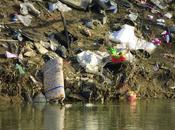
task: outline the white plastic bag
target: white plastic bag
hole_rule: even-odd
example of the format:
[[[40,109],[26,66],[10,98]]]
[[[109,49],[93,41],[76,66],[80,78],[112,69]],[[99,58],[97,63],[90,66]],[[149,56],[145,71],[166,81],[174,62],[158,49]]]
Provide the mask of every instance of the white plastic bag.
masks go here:
[[[32,16],[28,15],[22,16],[24,15],[16,15],[17,19],[25,26],[29,26],[30,25],[32,20]]]
[[[56,3],[49,3],[49,11],[53,11],[57,9],[61,11],[62,12],[67,12],[73,10],[71,8],[64,4],[59,1]]]
[[[20,6],[20,13],[23,15],[25,15],[29,14],[29,10],[30,11],[36,14],[37,15],[41,14],[40,13],[40,11],[35,8],[32,3],[27,2],[25,3],[21,3]]]
[[[72,6],[73,7],[77,7],[77,8],[86,10],[88,7],[92,2],[92,0],[61,0],[61,2],[63,2],[70,6],[71,7]]]
[[[84,51],[78,54],[77,56],[77,60],[80,64],[81,66],[85,68],[86,72],[93,73],[97,73],[99,72],[99,68],[102,62],[102,59],[105,57],[109,56],[109,54],[105,52],[101,52],[97,51],[98,52],[92,52],[88,50],[86,51]]]

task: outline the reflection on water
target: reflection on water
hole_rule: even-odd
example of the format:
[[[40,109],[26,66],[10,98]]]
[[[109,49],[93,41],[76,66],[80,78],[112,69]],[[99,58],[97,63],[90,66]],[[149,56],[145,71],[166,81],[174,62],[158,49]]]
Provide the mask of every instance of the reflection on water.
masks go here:
[[[75,104],[71,107],[67,108],[63,107],[62,109],[59,105],[48,105],[43,104],[27,105],[0,105],[0,130],[173,130],[175,127],[175,102],[167,100],[152,100],[154,101],[148,100],[150,101],[142,101],[134,102],[130,104],[126,102],[114,104],[102,105],[95,105],[90,107],[80,104]]]
[[[64,126],[65,110],[65,108],[61,108],[55,105],[48,105],[45,107],[44,114],[44,128],[47,130],[63,130]]]

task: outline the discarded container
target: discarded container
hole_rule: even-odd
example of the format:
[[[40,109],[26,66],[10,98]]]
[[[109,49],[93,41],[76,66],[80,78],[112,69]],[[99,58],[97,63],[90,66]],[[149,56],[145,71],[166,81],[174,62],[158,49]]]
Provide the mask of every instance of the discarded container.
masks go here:
[[[126,58],[123,56],[119,56],[121,57],[117,58],[113,56],[112,57],[112,62],[116,63],[120,63],[126,61]]]
[[[49,61],[45,64],[43,68],[44,78],[44,84],[45,94],[47,101],[58,100],[63,101],[65,97],[64,84],[63,67],[63,59],[59,57],[54,59],[53,59]]]
[[[116,63],[120,63],[126,61],[125,55],[124,52],[118,50],[113,48],[110,48],[109,50],[112,56],[111,55],[112,61],[112,62]]]
[[[134,91],[131,91],[127,92],[127,93],[126,97],[127,95],[127,100],[131,102],[136,101],[137,97],[137,95]]]

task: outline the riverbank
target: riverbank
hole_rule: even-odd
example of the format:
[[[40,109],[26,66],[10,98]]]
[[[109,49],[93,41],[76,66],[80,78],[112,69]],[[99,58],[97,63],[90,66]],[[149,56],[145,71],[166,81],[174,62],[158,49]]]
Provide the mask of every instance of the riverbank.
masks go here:
[[[21,2],[17,0],[12,0],[8,1],[2,0],[1,2],[0,15],[1,19],[0,48],[0,94],[3,100],[8,100],[9,102],[24,101],[30,101],[39,93],[44,93],[43,75],[42,68],[45,63],[49,58],[53,58],[59,56],[63,57],[63,68],[65,84],[65,91],[66,97],[65,101],[93,101],[93,102],[123,99],[128,91],[135,91],[138,98],[174,98],[175,94],[174,90],[175,86],[175,61],[174,63],[175,55],[174,34],[171,38],[171,43],[167,44],[164,40],[160,46],[156,45],[154,52],[150,54],[142,50],[130,50],[135,58],[134,62],[125,61],[127,62],[115,63],[109,62],[103,66],[101,73],[88,73],[85,68],[81,66],[77,59],[77,54],[83,51],[90,50],[93,52],[97,51],[106,52],[109,47],[114,47],[116,43],[111,42],[107,36],[109,31],[113,31],[125,24],[134,24],[128,19],[128,15],[131,12],[138,12],[138,17],[135,23],[135,32],[138,37],[141,37],[148,41],[150,41],[155,38],[163,39],[161,33],[167,29],[165,28],[175,24],[174,16],[169,19],[162,16],[168,12],[173,13],[175,10],[175,4],[173,3],[169,4],[168,8],[164,10],[156,8],[160,13],[152,13],[150,9],[142,6],[138,3],[131,2],[133,7],[127,8],[117,1],[118,7],[117,13],[107,12],[107,23],[102,25],[95,24],[93,28],[89,28],[84,25],[84,21],[91,20],[96,20],[101,21],[102,15],[93,10],[83,11],[72,9],[73,10],[65,13],[64,14],[67,24],[67,29],[73,36],[76,40],[72,43],[70,45],[69,49],[64,48],[59,44],[56,45],[57,49],[54,50],[55,45],[49,40],[50,35],[54,33],[63,31],[64,27],[62,21],[59,11],[49,12],[47,10],[47,2],[32,2],[33,4],[40,12],[39,16],[32,15],[32,23],[27,27],[18,22],[12,22],[12,15],[19,12],[19,5]],[[17,55],[23,58],[7,58],[6,51]],[[19,37],[16,37],[16,33],[10,33],[14,30],[20,30],[23,39],[21,42]],[[162,17],[165,21],[165,26],[161,26],[156,23],[156,19],[161,19]],[[151,15],[155,18],[152,20],[148,19],[148,15]],[[43,43],[47,43],[49,47],[43,46]],[[39,49],[38,49],[37,45],[44,47]]]

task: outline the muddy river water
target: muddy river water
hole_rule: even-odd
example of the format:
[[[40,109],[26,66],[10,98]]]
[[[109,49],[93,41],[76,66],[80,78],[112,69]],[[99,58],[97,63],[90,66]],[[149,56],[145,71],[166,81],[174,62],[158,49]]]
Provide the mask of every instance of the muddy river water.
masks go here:
[[[4,105],[0,105],[0,130],[171,130],[175,129],[175,100],[142,100],[132,103],[125,102],[117,103],[113,103],[101,105],[102,104],[89,104],[75,103],[71,105],[65,105],[67,106],[62,108],[58,105],[32,104],[34,105],[14,105],[10,104]]]

